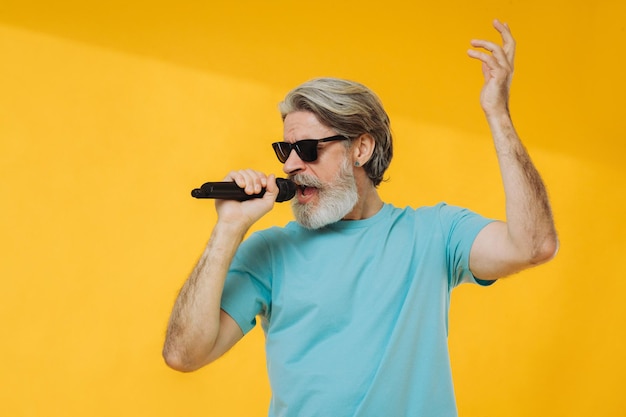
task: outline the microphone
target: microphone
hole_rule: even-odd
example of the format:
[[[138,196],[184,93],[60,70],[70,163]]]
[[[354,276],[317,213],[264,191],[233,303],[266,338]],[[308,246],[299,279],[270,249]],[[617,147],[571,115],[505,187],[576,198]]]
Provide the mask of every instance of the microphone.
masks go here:
[[[264,188],[260,193],[249,195],[245,193],[244,189],[239,187],[235,182],[207,182],[200,187],[192,190],[191,196],[200,199],[204,198],[215,199],[224,199],[229,200],[244,201],[256,198],[262,198],[266,191]],[[296,184],[290,180],[282,178],[276,178],[276,183],[279,189],[276,202],[283,202],[292,199],[296,193]]]

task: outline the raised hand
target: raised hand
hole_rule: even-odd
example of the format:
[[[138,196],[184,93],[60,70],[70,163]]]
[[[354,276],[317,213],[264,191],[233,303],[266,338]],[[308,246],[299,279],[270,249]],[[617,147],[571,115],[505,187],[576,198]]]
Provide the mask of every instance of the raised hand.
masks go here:
[[[480,48],[479,50],[475,49],[468,50],[469,56],[482,62],[482,71],[484,76],[485,82],[481,91],[480,100],[483,109],[487,116],[497,116],[503,112],[508,113],[509,93],[514,69],[515,41],[507,24],[494,19],[493,26],[500,33],[502,40],[502,46],[490,41],[473,39],[470,43],[475,48]]]

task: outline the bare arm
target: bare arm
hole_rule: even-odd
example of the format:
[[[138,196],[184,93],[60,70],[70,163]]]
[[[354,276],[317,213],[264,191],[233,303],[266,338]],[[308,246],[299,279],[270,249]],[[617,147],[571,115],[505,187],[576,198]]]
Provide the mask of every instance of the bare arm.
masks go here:
[[[496,20],[494,26],[502,36],[502,46],[483,40],[472,40],[472,46],[488,51],[472,50],[468,52],[469,56],[481,61],[485,83],[481,92],[481,104],[486,116],[493,138],[501,173],[506,199],[506,223],[498,222],[490,224],[479,233],[473,245],[470,257],[470,267],[475,276],[484,279],[494,279],[506,276],[532,266],[548,261],[557,253],[558,241],[546,189],[540,176],[515,130],[510,115],[508,105],[509,93],[513,70],[515,50],[515,43],[508,26]]]
[[[278,191],[273,176],[267,177],[263,174],[249,170],[230,173],[225,180],[234,180],[240,187],[246,187],[246,192],[251,194],[260,192],[261,187],[268,187],[264,197],[243,202],[229,201],[216,201],[218,220],[203,254],[179,293],[171,314],[163,351],[163,356],[167,364],[174,369],[186,372],[196,370],[218,358],[237,342],[244,334],[233,319],[220,309],[221,299],[225,280],[231,262],[249,227],[272,208]]]

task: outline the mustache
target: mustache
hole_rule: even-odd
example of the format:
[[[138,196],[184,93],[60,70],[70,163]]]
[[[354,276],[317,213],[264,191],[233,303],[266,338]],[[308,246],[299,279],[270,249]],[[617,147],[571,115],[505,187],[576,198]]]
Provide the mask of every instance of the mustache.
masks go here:
[[[298,185],[301,186],[318,188],[322,188],[326,185],[322,181],[315,177],[307,174],[295,174],[289,176],[289,179],[294,182]]]

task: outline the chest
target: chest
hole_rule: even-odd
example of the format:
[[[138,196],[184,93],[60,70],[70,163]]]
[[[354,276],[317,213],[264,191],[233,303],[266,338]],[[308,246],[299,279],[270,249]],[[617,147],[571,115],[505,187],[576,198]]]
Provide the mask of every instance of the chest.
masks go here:
[[[360,327],[371,316],[380,321],[392,322],[408,304],[423,305],[447,295],[447,283],[444,253],[439,243],[431,237],[427,240],[421,239],[417,231],[404,226],[384,232],[374,233],[370,231],[333,237],[333,239],[318,239],[308,242],[278,261],[274,270],[268,323],[270,331],[285,331],[291,329],[313,328],[322,327],[322,331],[338,332],[342,329]]]

